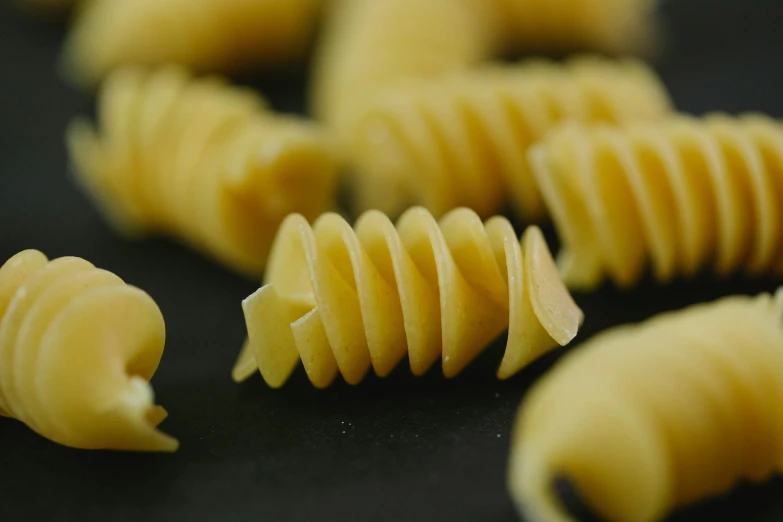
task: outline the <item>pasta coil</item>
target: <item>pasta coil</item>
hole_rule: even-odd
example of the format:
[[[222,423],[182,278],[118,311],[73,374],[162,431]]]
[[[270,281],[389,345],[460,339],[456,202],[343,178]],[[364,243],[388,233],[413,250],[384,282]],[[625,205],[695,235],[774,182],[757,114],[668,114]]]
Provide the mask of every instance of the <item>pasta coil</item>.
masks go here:
[[[43,436],[63,445],[85,449],[106,449],[152,451],[175,451],[178,445],[176,440],[158,431],[156,427],[166,416],[165,409],[154,405],[153,392],[148,382],[156,370],[164,350],[165,328],[161,313],[154,301],[145,293],[124,283],[119,277],[78,258],[62,258],[50,261],[38,251],[28,250],[14,256],[0,268],[0,414],[18,419]]]
[[[92,0],[86,3],[66,41],[64,56],[65,70],[71,80],[83,85],[94,85],[114,69],[126,66],[158,66],[169,63],[177,63],[198,72],[225,72],[264,65],[274,65],[290,62],[304,54],[320,12],[323,0],[170,0],[163,2],[156,0]]]
[[[783,469],[783,363],[783,290],[775,298],[767,294],[755,298],[737,296],[675,312],[666,313],[639,326],[624,326],[600,335],[562,361],[528,393],[515,424],[509,472],[509,488],[525,520],[553,522],[583,519],[568,511],[566,497],[556,494],[556,482],[568,481],[593,513],[602,519],[635,522],[659,521],[672,509],[727,492],[738,480],[761,481]]]
[[[413,208],[404,214],[395,227],[385,215],[375,210],[363,214],[353,229],[337,214],[324,214],[311,228],[301,215],[289,215],[278,233],[263,287],[243,302],[249,337],[234,369],[234,380],[243,381],[258,369],[270,387],[281,387],[301,360],[312,384],[326,388],[339,372],[350,385],[360,382],[371,366],[377,375],[386,377],[408,352],[412,373],[422,375],[441,357],[444,375],[454,377],[494,339],[508,328],[508,345],[497,375],[506,379],[555,345],[565,345],[575,337],[583,315],[562,284],[540,230],[530,227],[520,242],[507,219],[496,217],[484,224],[473,211],[458,208],[438,222],[423,208]]]
[[[311,98],[314,111],[319,118],[327,122],[342,139],[348,136],[353,122],[364,104],[385,89],[393,87],[396,82],[412,77],[434,77],[471,66],[489,57],[494,49],[495,26],[485,3],[481,0],[336,0],[331,7],[329,19],[318,47]]]
[[[117,228],[128,235],[160,231],[182,238],[241,273],[258,275],[263,268],[277,226],[287,214],[296,211],[313,218],[331,206],[335,191],[338,166],[334,148],[327,134],[314,124],[270,113],[263,100],[251,92],[231,87],[214,78],[195,80],[179,69],[167,67],[148,74],[136,69],[119,70],[109,78],[99,98],[100,133],[80,119],[69,128],[68,141],[78,180]]]
[[[602,126],[564,126],[529,152],[532,166],[564,243],[559,262],[568,285],[588,289],[600,285],[608,275],[620,288],[635,285],[649,262],[656,280],[666,283],[676,276],[692,276],[714,259],[714,271],[722,277],[743,269],[750,274],[783,274],[783,126],[767,117],[752,114],[736,118],[713,114],[701,120],[681,115],[656,124],[635,123],[621,129]]]
[[[484,67],[434,80],[412,82],[378,99],[365,110],[354,137],[354,160],[356,169],[357,199],[359,208],[377,208],[394,214],[412,202],[423,205],[438,216],[457,206],[468,206],[485,217],[497,213],[508,195],[525,220],[536,220],[545,216],[545,207],[535,179],[528,167],[525,150],[556,124],[565,120],[621,123],[634,120],[658,120],[669,112],[671,106],[664,87],[650,69],[636,61],[614,62],[595,58],[579,57],[562,66],[542,61],[534,61],[511,67]]]

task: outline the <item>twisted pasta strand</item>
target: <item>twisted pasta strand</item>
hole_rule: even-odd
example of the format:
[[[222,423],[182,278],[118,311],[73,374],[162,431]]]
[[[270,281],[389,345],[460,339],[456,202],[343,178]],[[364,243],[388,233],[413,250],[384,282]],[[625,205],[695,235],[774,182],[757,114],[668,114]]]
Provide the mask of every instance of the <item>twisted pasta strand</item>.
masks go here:
[[[85,449],[109,449],[151,451],[175,451],[178,445],[176,440],[158,431],[156,427],[167,415],[164,409],[154,405],[153,392],[148,382],[156,370],[164,349],[165,327],[159,308],[147,294],[124,283],[119,277],[78,258],[62,258],[50,261],[38,251],[28,250],[14,256],[0,268],[0,414],[18,419],[43,436],[64,445]]]
[[[774,298],[767,294],[754,298],[737,296],[659,316],[639,326],[625,326],[598,336],[564,360],[530,391],[515,424],[509,473],[510,490],[521,511],[532,520],[551,522],[575,520],[565,510],[552,485],[560,477],[567,477],[601,519],[634,522],[660,520],[671,509],[728,491],[739,480],[761,481],[783,470],[783,380],[783,289]]]
[[[177,63],[200,72],[223,72],[265,64],[277,64],[289,62],[301,56],[306,48],[324,0],[134,0],[91,0],[85,6],[67,39],[63,57],[66,72],[71,80],[83,85],[94,85],[114,69],[125,66],[157,66],[169,63]]]
[[[263,100],[250,91],[229,87],[216,78],[194,80],[180,69],[168,67],[149,74],[136,69],[119,70],[108,79],[99,99],[100,135],[88,123],[78,120],[69,128],[68,141],[78,180],[120,231],[133,235],[148,231],[164,231],[185,240],[242,273],[258,275],[263,268],[277,226],[287,214],[297,211],[312,218],[330,207],[335,190],[337,162],[329,137],[317,126],[293,118],[277,116],[268,111]]]
[[[652,71],[637,61],[614,62],[595,58],[579,57],[562,66],[542,61],[533,61],[512,67],[487,67],[434,80],[413,82],[378,99],[366,109],[354,137],[354,160],[356,165],[357,201],[360,208],[377,208],[394,214],[413,200],[439,215],[457,206],[468,206],[485,217],[497,213],[508,195],[526,220],[535,220],[544,217],[545,208],[536,182],[526,163],[525,150],[556,124],[565,120],[620,122],[659,119],[672,108],[664,88]]]
[[[315,61],[313,88],[311,95],[314,112],[335,130],[345,146],[351,146],[345,140],[356,117],[364,104],[385,89],[392,88],[396,82],[413,77],[436,77],[445,73],[466,68],[489,57],[494,49],[495,31],[487,5],[481,0],[336,0],[331,8],[330,16],[319,45]]]
[[[713,259],[717,275],[726,276],[741,269],[752,275],[766,273],[783,274],[783,126],[767,117],[752,114],[737,118],[712,114],[701,120],[681,115],[656,124],[635,123],[622,129],[571,125],[561,128],[529,152],[532,165],[563,241],[559,263],[568,285],[588,289],[600,285],[608,274],[619,287],[630,287],[640,279],[649,260],[656,280],[666,283],[676,276],[692,276]]]
[[[279,231],[263,287],[243,302],[249,338],[234,368],[234,379],[243,381],[258,369],[270,387],[282,386],[301,359],[310,381],[317,387],[327,387],[339,371],[348,383],[355,384],[362,380],[371,365],[378,376],[387,376],[408,352],[412,373],[422,376],[441,356],[444,375],[454,377],[503,331],[509,329],[507,349],[497,376],[506,379],[557,344],[565,345],[575,337],[583,315],[562,285],[540,230],[530,227],[520,242],[507,219],[496,217],[484,224],[473,211],[458,208],[438,222],[425,209],[415,207],[404,214],[395,227],[384,214],[374,210],[361,216],[354,229],[336,214],[324,214],[311,228],[301,215],[289,215]]]

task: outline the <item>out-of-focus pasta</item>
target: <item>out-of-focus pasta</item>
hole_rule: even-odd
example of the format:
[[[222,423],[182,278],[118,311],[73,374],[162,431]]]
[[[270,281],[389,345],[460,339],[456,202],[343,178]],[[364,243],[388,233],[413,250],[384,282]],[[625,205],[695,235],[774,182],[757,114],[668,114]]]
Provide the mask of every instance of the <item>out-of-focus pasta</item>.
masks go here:
[[[422,204],[438,216],[459,205],[473,208],[483,217],[498,213],[508,197],[526,220],[539,220],[546,212],[540,192],[526,161],[526,149],[555,125],[566,120],[620,123],[637,120],[658,120],[671,111],[671,104],[664,86],[650,68],[634,60],[620,62],[588,57],[578,57],[563,65],[536,60],[509,67],[486,66],[433,79],[410,81],[386,92],[367,105],[352,137],[352,159],[355,170],[356,202],[360,209],[377,208],[396,215],[410,203]]]
[[[146,451],[176,451],[177,441],[157,430],[157,425],[166,418],[166,411],[155,403],[149,381],[157,369],[165,345],[165,325],[158,306],[146,293],[127,285],[119,277],[78,258],[68,257],[49,261],[40,251],[28,250],[14,256],[0,268],[0,414],[18,419],[43,436],[58,443],[76,448]]]
[[[257,66],[286,63],[301,57],[307,47],[322,8],[323,0],[92,0],[86,3],[67,40],[64,53],[65,70],[68,77],[79,84],[93,85],[115,68],[132,65],[156,66],[168,63],[177,63],[197,72],[223,72]]]
[[[134,68],[117,71],[107,80],[99,99],[100,132],[80,119],[69,128],[68,141],[78,180],[118,230],[129,235],[159,231],[181,238],[236,270],[257,277],[263,269],[277,226],[290,212],[299,212],[313,219],[332,205],[338,166],[331,140],[317,125],[291,117],[278,116],[268,110],[263,99],[251,91],[230,86],[216,78],[194,79],[179,68],[167,67],[150,73]]]
[[[783,290],[775,298],[767,294],[755,298],[738,296],[662,315],[638,326],[620,327],[600,335],[565,358],[527,394],[515,424],[509,469],[509,488],[522,516],[533,522],[571,522],[588,519],[633,522],[661,521],[670,510],[726,492],[740,480],[760,482],[783,469]],[[580,516],[577,511],[591,513],[593,517]]]
[[[367,99],[371,99],[384,89],[394,87],[395,82],[409,78],[434,77],[450,72],[467,68],[491,56],[496,38],[492,11],[483,0],[334,0],[328,20],[317,49],[312,85],[311,100],[315,114],[336,130],[339,138],[349,136],[352,122]]]
[[[558,261],[568,286],[591,290],[609,277],[620,287],[634,286],[650,263],[655,279],[668,283],[676,276],[691,277],[711,262],[720,277],[743,270],[750,275],[783,274],[783,125],[761,114],[738,117],[711,115],[701,119],[679,115],[658,123],[635,123],[622,127],[565,125],[529,151],[531,163],[564,244]]]
[[[263,287],[243,302],[249,337],[233,371],[235,380],[242,381],[258,370],[271,387],[282,386],[301,360],[312,384],[326,388],[339,372],[349,384],[359,383],[371,366],[380,377],[387,376],[407,354],[413,374],[422,375],[440,358],[445,376],[454,378],[494,339],[508,329],[506,352],[497,375],[506,379],[552,348],[572,341],[582,321],[582,313],[563,286],[541,232],[535,227],[528,229],[520,242],[508,220],[497,216],[484,224],[472,210],[456,209],[438,222],[423,208],[413,208],[403,215],[396,226],[378,210],[365,213],[353,228],[337,214],[325,214],[311,227],[301,215],[292,215],[283,223],[275,243]]]

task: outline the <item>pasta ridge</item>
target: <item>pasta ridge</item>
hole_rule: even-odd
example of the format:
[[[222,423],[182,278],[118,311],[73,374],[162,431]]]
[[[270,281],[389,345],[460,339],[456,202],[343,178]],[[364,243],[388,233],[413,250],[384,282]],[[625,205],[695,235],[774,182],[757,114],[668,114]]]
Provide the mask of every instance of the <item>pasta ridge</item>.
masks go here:
[[[554,480],[567,478],[584,497],[583,501],[602,519],[635,521],[662,520],[670,510],[728,492],[740,480],[760,482],[783,469],[783,424],[779,413],[783,403],[783,288],[776,295],[734,296],[658,316],[641,324],[616,328],[597,336],[565,358],[529,392],[515,422],[508,484],[520,510],[533,520],[572,521],[553,489]]]
[[[320,127],[293,117],[273,115],[262,98],[249,90],[233,88],[218,78],[195,79],[177,67],[166,67],[150,73],[137,69],[124,69],[111,75],[103,89],[99,101],[100,132],[83,120],[74,121],[66,134],[77,180],[118,230],[132,236],[156,231],[176,235],[242,273],[257,275],[262,271],[276,227],[288,213],[297,211],[313,218],[331,206],[339,166],[331,139]]]
[[[564,243],[558,261],[567,285],[588,290],[601,284],[608,275],[620,288],[635,285],[649,263],[656,281],[668,282],[677,276],[694,276],[714,257],[714,272],[721,277],[743,270],[750,275],[783,273],[783,126],[766,116],[751,114],[735,117],[715,113],[700,119],[688,116],[671,117],[659,123],[635,122],[622,127],[568,125],[552,133],[530,152],[530,162]]]
[[[526,150],[555,125],[564,121],[625,123],[632,120],[658,120],[671,111],[671,103],[661,81],[645,65],[634,60],[616,61],[582,56],[561,65],[541,60],[533,60],[509,67],[483,66],[434,79],[412,80],[376,98],[365,107],[353,136],[358,206],[362,209],[377,208],[396,215],[410,203],[422,204],[438,216],[457,206],[471,207],[484,217],[497,213],[508,199],[527,222],[541,220],[547,213],[537,182],[527,165]]]
[[[407,354],[413,374],[422,375],[441,357],[445,377],[454,377],[498,336],[508,329],[508,344],[497,376],[507,379],[542,354],[575,338],[583,314],[564,288],[540,230],[531,226],[520,241],[507,219],[495,216],[484,224],[474,211],[459,208],[438,221],[424,208],[412,208],[395,225],[379,210],[364,213],[353,228],[337,214],[324,214],[311,227],[301,215],[289,215],[278,233],[263,287],[243,302],[249,338],[234,368],[234,379],[241,382],[258,369],[270,387],[281,387],[301,360],[312,384],[326,388],[339,372],[350,385],[359,383],[371,366],[377,375],[386,377]]]
[[[165,340],[165,327],[161,313],[154,301],[145,293],[124,283],[120,278],[79,258],[65,257],[50,261],[39,251],[29,250],[17,254],[0,267],[0,414],[18,419],[44,437],[64,445],[85,449],[107,449],[153,451],[175,451],[179,443],[156,428],[168,416],[163,408],[154,404],[154,394],[149,382],[162,356]]]

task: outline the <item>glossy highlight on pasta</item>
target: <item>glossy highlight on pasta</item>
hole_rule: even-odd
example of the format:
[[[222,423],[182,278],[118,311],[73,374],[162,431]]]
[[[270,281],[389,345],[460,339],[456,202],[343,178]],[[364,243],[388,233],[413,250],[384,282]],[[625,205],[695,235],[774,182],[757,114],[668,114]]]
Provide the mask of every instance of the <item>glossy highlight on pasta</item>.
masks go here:
[[[63,58],[66,75],[74,82],[84,85],[94,85],[114,69],[126,66],[159,66],[174,62],[197,72],[226,72],[254,67],[287,63],[301,57],[306,50],[322,8],[323,0],[91,0],[86,2],[67,39]]]
[[[28,250],[17,254],[0,267],[0,414],[20,420],[41,435],[60,444],[76,448],[168,452],[176,450],[179,442],[156,429],[167,415],[163,408],[155,405],[150,381],[162,357],[165,340],[165,325],[159,308],[147,294],[126,284],[118,277],[79,258],[65,257],[50,261],[39,251]]]
[[[524,220],[533,221],[546,217],[546,209],[536,181],[528,166],[526,155],[528,147],[544,136],[548,130],[565,121],[624,123],[637,120],[658,120],[671,112],[672,108],[666,89],[650,68],[635,60],[618,61],[582,56],[561,64],[536,59],[513,66],[483,66],[435,79],[413,81],[388,92],[366,107],[353,136],[353,155],[358,208],[376,208],[395,215],[410,203],[421,204],[438,216],[458,206],[473,208],[484,218],[498,213],[508,198]]]
[[[691,277],[711,264],[718,277],[742,271],[751,276],[767,274],[783,275],[783,125],[765,116],[750,114],[738,117],[713,114],[700,119],[678,115],[657,123],[634,123],[622,127],[565,125],[530,151],[530,160],[564,245],[558,261],[566,283],[573,288],[593,289],[610,277],[616,285],[626,288],[636,284],[649,264],[658,282],[669,282],[676,276]]]
[[[166,233],[183,240],[239,272],[256,277],[261,274],[278,224],[292,211],[313,218],[332,206],[339,165],[331,138],[318,125],[293,117],[276,115],[267,108],[264,100],[250,90],[233,87],[214,77],[196,79],[177,67],[167,67],[151,72],[133,68],[116,71],[105,83],[99,99],[99,131],[83,120],[76,120],[68,130],[68,142],[77,180],[118,230],[130,236],[156,232]]]
[[[249,337],[232,374],[240,382],[259,370],[270,387],[282,387],[301,360],[311,382],[318,388],[329,386],[339,372],[350,385],[359,383],[371,367],[378,376],[387,376],[407,354],[413,374],[422,375],[440,358],[445,376],[455,377],[498,336],[508,329],[506,352],[497,376],[506,379],[555,346],[568,344],[575,336],[584,316],[562,284],[540,230],[529,227],[520,241],[507,219],[496,216],[485,223],[470,209],[456,209],[438,222],[423,207],[408,210],[395,225],[382,212],[370,211],[361,216],[354,229],[338,214],[323,214],[312,227],[301,215],[288,216],[277,237],[263,287],[243,302]]]
[[[566,357],[530,391],[521,408],[514,429],[508,479],[510,491],[525,520],[547,522],[573,521],[579,519],[561,501],[563,480],[581,495],[583,503],[600,519],[639,522],[662,520],[671,510],[728,492],[739,480],[762,482],[783,469],[783,289],[774,296],[734,296],[659,316],[639,325],[619,327],[598,336]]]

